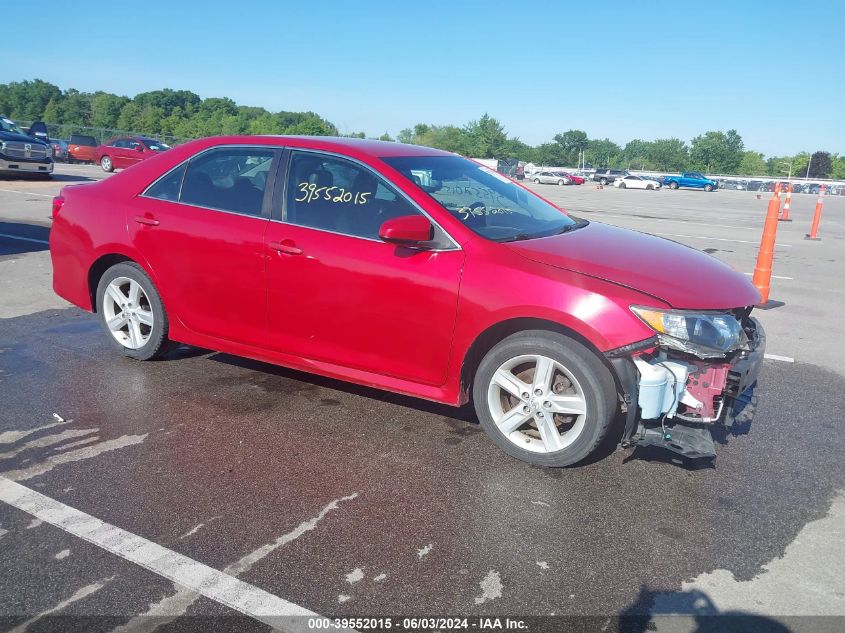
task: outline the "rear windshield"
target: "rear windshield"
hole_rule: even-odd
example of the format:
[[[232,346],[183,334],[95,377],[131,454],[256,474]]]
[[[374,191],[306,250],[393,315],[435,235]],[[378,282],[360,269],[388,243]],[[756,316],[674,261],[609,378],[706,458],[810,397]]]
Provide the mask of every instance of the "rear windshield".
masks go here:
[[[91,136],[79,135],[71,135],[69,142],[71,144],[85,146],[97,146],[95,138]]]
[[[554,235],[585,224],[585,221],[576,220],[506,177],[475,162],[459,156],[406,157],[382,157],[383,161],[399,171],[412,183],[427,194],[474,232],[493,241],[514,241]]]

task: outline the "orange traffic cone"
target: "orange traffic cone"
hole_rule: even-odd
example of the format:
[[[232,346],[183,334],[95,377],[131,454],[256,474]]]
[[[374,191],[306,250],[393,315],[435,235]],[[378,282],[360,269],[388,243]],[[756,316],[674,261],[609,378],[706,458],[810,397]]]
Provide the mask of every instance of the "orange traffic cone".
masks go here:
[[[815,209],[810,233],[804,237],[808,240],[818,241],[822,238],[817,237],[823,207],[825,190],[826,190],[826,185],[821,185],[819,195]]]
[[[791,197],[793,190],[792,183],[789,181],[788,185],[782,214],[778,221],[790,222],[792,221],[789,215],[790,205],[791,201]]]
[[[757,261],[753,275],[752,282],[761,294],[761,304],[766,304],[769,299],[773,259],[779,211],[779,185],[776,185],[774,193],[769,201]]]

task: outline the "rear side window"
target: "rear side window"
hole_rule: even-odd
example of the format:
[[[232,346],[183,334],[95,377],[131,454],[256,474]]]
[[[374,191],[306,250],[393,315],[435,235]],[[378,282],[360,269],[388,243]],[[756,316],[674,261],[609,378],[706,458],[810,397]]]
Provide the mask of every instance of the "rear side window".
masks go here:
[[[387,220],[396,217],[419,214],[415,207],[384,181],[368,169],[350,161],[331,156],[308,152],[293,152],[291,157],[287,189],[286,221],[297,225],[365,238],[378,239],[379,228]]]
[[[144,192],[144,196],[153,198],[175,202],[179,200],[179,195],[183,177],[187,166],[187,162],[172,171],[160,179],[152,185]]]
[[[95,138],[91,136],[79,135],[71,135],[70,138],[69,143],[75,145],[86,146],[93,147],[97,145]]]
[[[218,148],[204,153],[190,160],[186,169],[181,188],[180,202],[192,205],[256,216],[262,215],[264,195],[275,152],[272,148]]]

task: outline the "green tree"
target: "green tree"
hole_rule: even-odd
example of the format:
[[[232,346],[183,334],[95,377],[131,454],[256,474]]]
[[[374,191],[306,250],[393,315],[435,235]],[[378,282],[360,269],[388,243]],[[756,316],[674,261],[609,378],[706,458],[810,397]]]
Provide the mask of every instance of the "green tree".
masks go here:
[[[478,121],[471,121],[464,128],[467,137],[467,142],[472,156],[480,158],[505,158],[505,145],[507,138],[504,128],[499,121],[485,113]]]
[[[91,114],[91,125],[95,127],[110,128],[116,128],[118,125],[118,121],[122,108],[129,102],[128,98],[100,91],[92,95],[90,100]]]
[[[579,130],[569,130],[565,132],[557,134],[552,139],[560,145],[562,150],[560,156],[562,165],[576,165],[578,160],[579,152],[586,150],[589,141],[586,132]]]
[[[808,169],[801,173],[806,174],[811,178],[828,178],[833,170],[833,162],[829,152],[821,151],[815,151],[809,161]]]
[[[689,162],[689,149],[685,143],[681,140],[676,138],[670,138],[666,139],[658,139],[650,143],[648,147],[648,156],[655,169],[663,171],[681,171],[686,170]]]
[[[767,166],[762,153],[751,151],[745,151],[738,169],[738,173],[742,175],[755,176],[763,176],[767,175]]]
[[[832,157],[832,166],[830,174],[830,178],[840,180],[845,180],[845,156],[841,156],[834,154]]]
[[[615,143],[606,138],[604,139],[593,139],[589,140],[585,153],[587,161],[596,167],[606,167],[612,165],[621,153],[621,148]]]
[[[713,173],[723,173],[728,174],[737,172],[742,161],[744,145],[742,140],[736,130],[730,130],[726,133],[719,131],[708,131],[703,135],[695,137],[691,143],[690,158],[694,168]]]

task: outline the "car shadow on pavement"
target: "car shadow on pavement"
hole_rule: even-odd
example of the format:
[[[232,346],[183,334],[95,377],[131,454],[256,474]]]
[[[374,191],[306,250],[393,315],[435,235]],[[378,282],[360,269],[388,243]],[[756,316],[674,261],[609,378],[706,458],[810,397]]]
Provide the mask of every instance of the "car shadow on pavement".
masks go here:
[[[40,174],[22,174],[24,173],[11,176],[0,176],[0,181],[7,182],[23,181],[30,182],[92,182],[99,179],[79,174],[65,174],[53,173],[50,177]]]
[[[708,594],[699,590],[668,592],[653,591],[642,585],[637,600],[619,614],[618,633],[639,633],[683,630],[692,633],[791,633],[791,629],[782,623],[768,617],[741,611],[720,611]],[[680,625],[680,620],[691,620],[691,626]]]
[[[286,368],[280,366],[222,353],[213,353],[209,359],[226,364],[281,377],[286,379],[343,392],[420,411],[453,419],[457,421],[478,425],[478,421],[470,405],[456,407],[372,388]]]
[[[50,249],[47,243],[49,236],[49,227],[24,223],[0,221],[0,256],[44,251]]]

